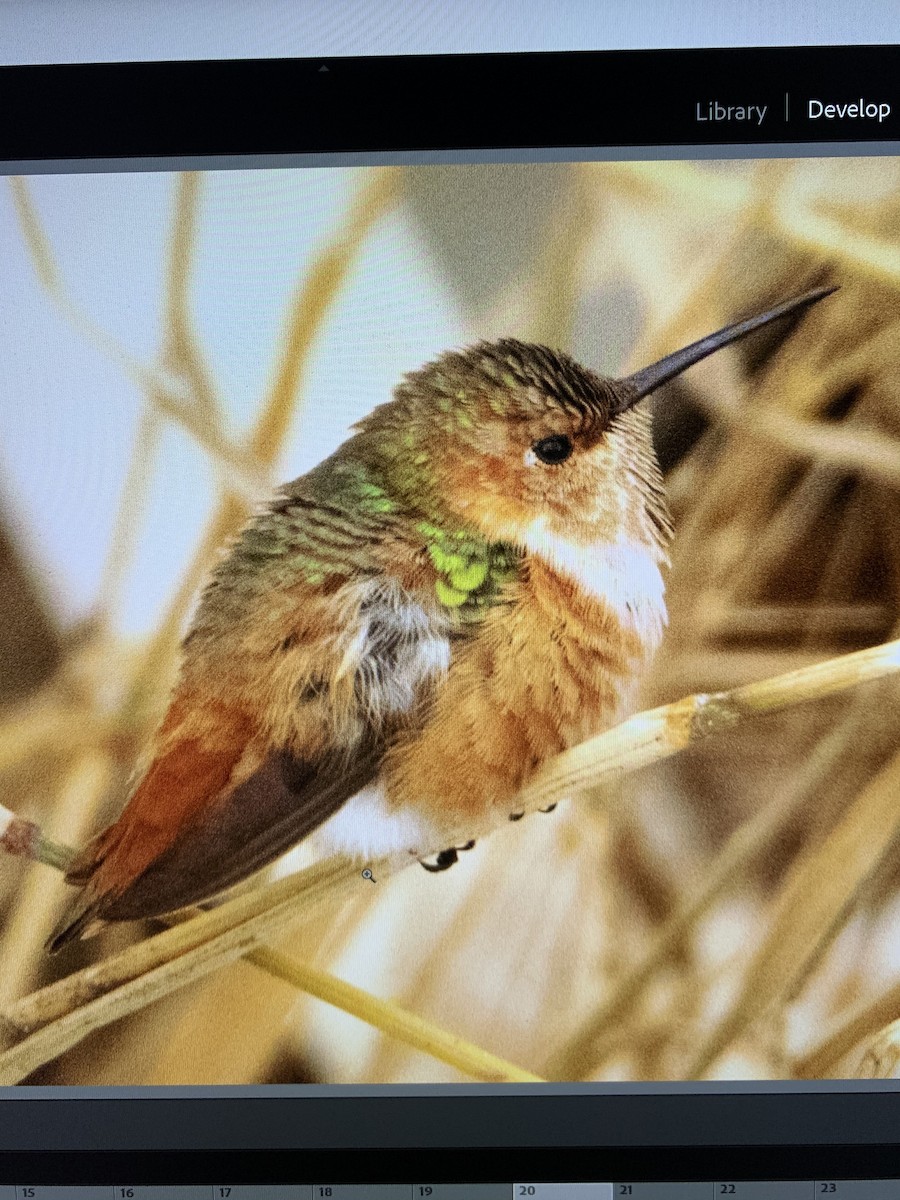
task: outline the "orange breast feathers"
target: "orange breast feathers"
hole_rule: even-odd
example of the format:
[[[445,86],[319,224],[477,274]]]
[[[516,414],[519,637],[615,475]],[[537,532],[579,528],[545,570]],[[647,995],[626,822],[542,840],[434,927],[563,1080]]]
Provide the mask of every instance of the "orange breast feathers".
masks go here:
[[[414,804],[438,822],[468,838],[487,824],[506,819],[515,806],[515,794],[541,763],[620,720],[653,648],[623,620],[613,604],[580,588],[572,579],[533,558],[511,604],[491,611],[474,640],[460,650],[431,708],[424,728],[399,738],[384,762],[390,804]]]

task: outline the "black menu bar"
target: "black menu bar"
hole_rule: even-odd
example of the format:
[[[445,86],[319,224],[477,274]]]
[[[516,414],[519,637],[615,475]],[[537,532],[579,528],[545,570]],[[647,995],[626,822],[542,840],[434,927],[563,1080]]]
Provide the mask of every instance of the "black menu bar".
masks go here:
[[[818,142],[881,142],[900,139],[900,46],[870,46],[560,53],[32,66],[0,68],[0,161],[161,156],[325,153],[473,149],[701,145]]]

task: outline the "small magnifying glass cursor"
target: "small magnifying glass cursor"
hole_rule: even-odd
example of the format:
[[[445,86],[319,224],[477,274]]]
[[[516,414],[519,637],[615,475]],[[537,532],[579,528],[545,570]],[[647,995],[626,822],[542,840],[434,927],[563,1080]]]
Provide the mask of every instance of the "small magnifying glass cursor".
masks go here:
[[[378,882],[374,878],[372,871],[368,867],[361,872],[363,878],[374,883]]]

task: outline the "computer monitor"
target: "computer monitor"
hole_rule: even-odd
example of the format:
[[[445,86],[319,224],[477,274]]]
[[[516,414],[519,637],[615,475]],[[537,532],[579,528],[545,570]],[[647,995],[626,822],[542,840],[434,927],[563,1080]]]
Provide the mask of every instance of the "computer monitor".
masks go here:
[[[300,1200],[572,1200],[900,1196],[896,1075],[900,1047],[898,791],[900,348],[900,102],[894,44],[399,55],[200,56],[193,46],[155,61],[21,61],[1,68],[0,319],[0,889],[0,1200]]]

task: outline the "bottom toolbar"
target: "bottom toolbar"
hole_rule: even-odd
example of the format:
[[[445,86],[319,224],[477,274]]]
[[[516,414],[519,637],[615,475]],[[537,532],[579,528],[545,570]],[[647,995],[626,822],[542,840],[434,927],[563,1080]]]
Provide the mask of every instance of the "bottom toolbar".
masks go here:
[[[900,1179],[870,1180],[648,1182],[626,1181],[549,1183],[545,1182],[454,1184],[433,1183],[358,1185],[332,1184],[242,1185],[133,1186],[123,1183],[119,1185],[81,1186],[0,1185],[0,1200],[620,1200],[719,1200],[720,1196],[733,1200],[834,1200],[900,1200]]]

